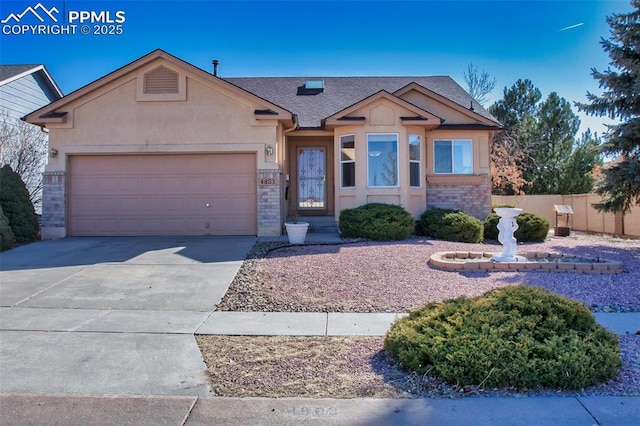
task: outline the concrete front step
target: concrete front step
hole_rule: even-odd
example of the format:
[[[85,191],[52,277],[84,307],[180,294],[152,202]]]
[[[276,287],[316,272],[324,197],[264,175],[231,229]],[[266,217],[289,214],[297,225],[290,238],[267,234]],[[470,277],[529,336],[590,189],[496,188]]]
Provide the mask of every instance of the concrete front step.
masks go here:
[[[309,222],[309,226],[308,233],[338,233],[338,228],[336,222],[335,217],[331,216],[302,216],[297,220],[302,221]]]

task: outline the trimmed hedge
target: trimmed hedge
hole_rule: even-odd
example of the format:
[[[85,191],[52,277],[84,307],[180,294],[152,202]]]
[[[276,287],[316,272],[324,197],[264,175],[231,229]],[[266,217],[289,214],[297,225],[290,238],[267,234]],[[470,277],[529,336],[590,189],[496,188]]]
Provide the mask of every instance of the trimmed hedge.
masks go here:
[[[523,212],[515,218],[519,228],[515,231],[514,236],[519,242],[542,242],[546,240],[550,227],[549,221],[544,217],[528,212]],[[498,231],[497,226],[500,218],[496,213],[492,213],[487,216],[483,223],[484,227],[484,239],[498,240]]]
[[[371,203],[356,208],[343,210],[340,214],[339,219],[339,228],[343,237],[350,238],[364,238],[379,241],[384,241],[401,240],[407,238],[413,230],[415,226],[415,222],[410,213],[400,206],[378,203]]]
[[[439,303],[431,303],[394,323],[385,338],[384,346],[391,356],[407,370],[439,377],[450,384],[483,386],[496,388],[509,387],[533,389],[543,387],[569,389],[580,389],[615,377],[621,364],[618,337],[596,323],[590,311],[580,303],[539,288],[521,285],[497,289],[475,298],[460,298]]]
[[[459,210],[438,208],[432,208],[425,211],[421,216],[416,227],[416,234],[421,235],[428,236],[436,239],[459,242],[476,243],[482,242],[483,238],[483,225],[481,221]]]
[[[16,243],[25,243],[35,241],[38,237],[39,226],[34,207],[30,200],[28,191],[24,183],[19,175],[13,171],[9,165],[5,165],[0,170],[0,206],[8,219],[12,231],[15,237]]]

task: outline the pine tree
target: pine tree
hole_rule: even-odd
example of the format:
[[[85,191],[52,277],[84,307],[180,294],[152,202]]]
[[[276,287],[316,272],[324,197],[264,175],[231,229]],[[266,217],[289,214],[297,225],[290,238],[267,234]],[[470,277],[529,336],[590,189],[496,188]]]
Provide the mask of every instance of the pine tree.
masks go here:
[[[524,170],[523,177],[530,183],[526,193],[537,194],[554,194],[559,192],[562,181],[562,171],[572,152],[574,144],[574,138],[580,126],[580,119],[573,113],[570,103],[553,91],[538,107],[536,113],[536,124],[534,132],[534,138],[528,145],[530,162],[528,168]]]
[[[610,126],[601,149],[604,155],[619,158],[604,170],[604,177],[595,191],[603,196],[602,201],[594,205],[597,210],[609,212],[628,212],[634,204],[640,206],[640,49],[640,0],[631,0],[631,5],[636,10],[625,14],[617,14],[607,17],[607,22],[610,27],[611,36],[609,40],[602,39],[601,43],[611,60],[611,67],[602,72],[592,69],[592,74],[604,91],[601,97],[587,92],[588,103],[577,105],[582,110],[591,115],[602,116],[620,120],[619,124]]]
[[[531,160],[530,140],[535,122],[534,116],[537,110],[537,104],[542,96],[540,90],[536,88],[530,80],[519,80],[509,88],[504,87],[503,98],[492,105],[489,110],[504,126],[503,131],[497,134],[492,141],[491,158],[491,171],[493,186],[493,193],[500,194],[521,194],[528,183],[523,174]]]

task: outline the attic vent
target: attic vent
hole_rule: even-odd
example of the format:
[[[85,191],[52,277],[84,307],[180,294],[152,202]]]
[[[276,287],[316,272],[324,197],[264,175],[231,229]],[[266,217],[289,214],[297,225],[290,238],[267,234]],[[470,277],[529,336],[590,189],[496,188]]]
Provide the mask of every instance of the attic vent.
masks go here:
[[[324,88],[324,80],[306,80],[304,88],[307,90],[317,90],[322,91]]]
[[[161,94],[178,93],[178,73],[175,72],[163,66],[157,68],[144,75],[144,93],[149,94]]]

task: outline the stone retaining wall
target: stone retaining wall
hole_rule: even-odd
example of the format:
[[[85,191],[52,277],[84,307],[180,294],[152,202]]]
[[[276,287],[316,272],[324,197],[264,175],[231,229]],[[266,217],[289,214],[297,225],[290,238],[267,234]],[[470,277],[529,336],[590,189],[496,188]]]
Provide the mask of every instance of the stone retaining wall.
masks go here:
[[[501,271],[528,272],[532,271],[545,272],[564,272],[606,274],[616,274],[622,272],[623,266],[622,262],[544,252],[530,252],[516,253],[526,259],[525,261],[503,262],[496,262],[491,259],[497,253],[479,252],[439,252],[431,256],[429,263],[433,266],[441,269],[453,271]]]

